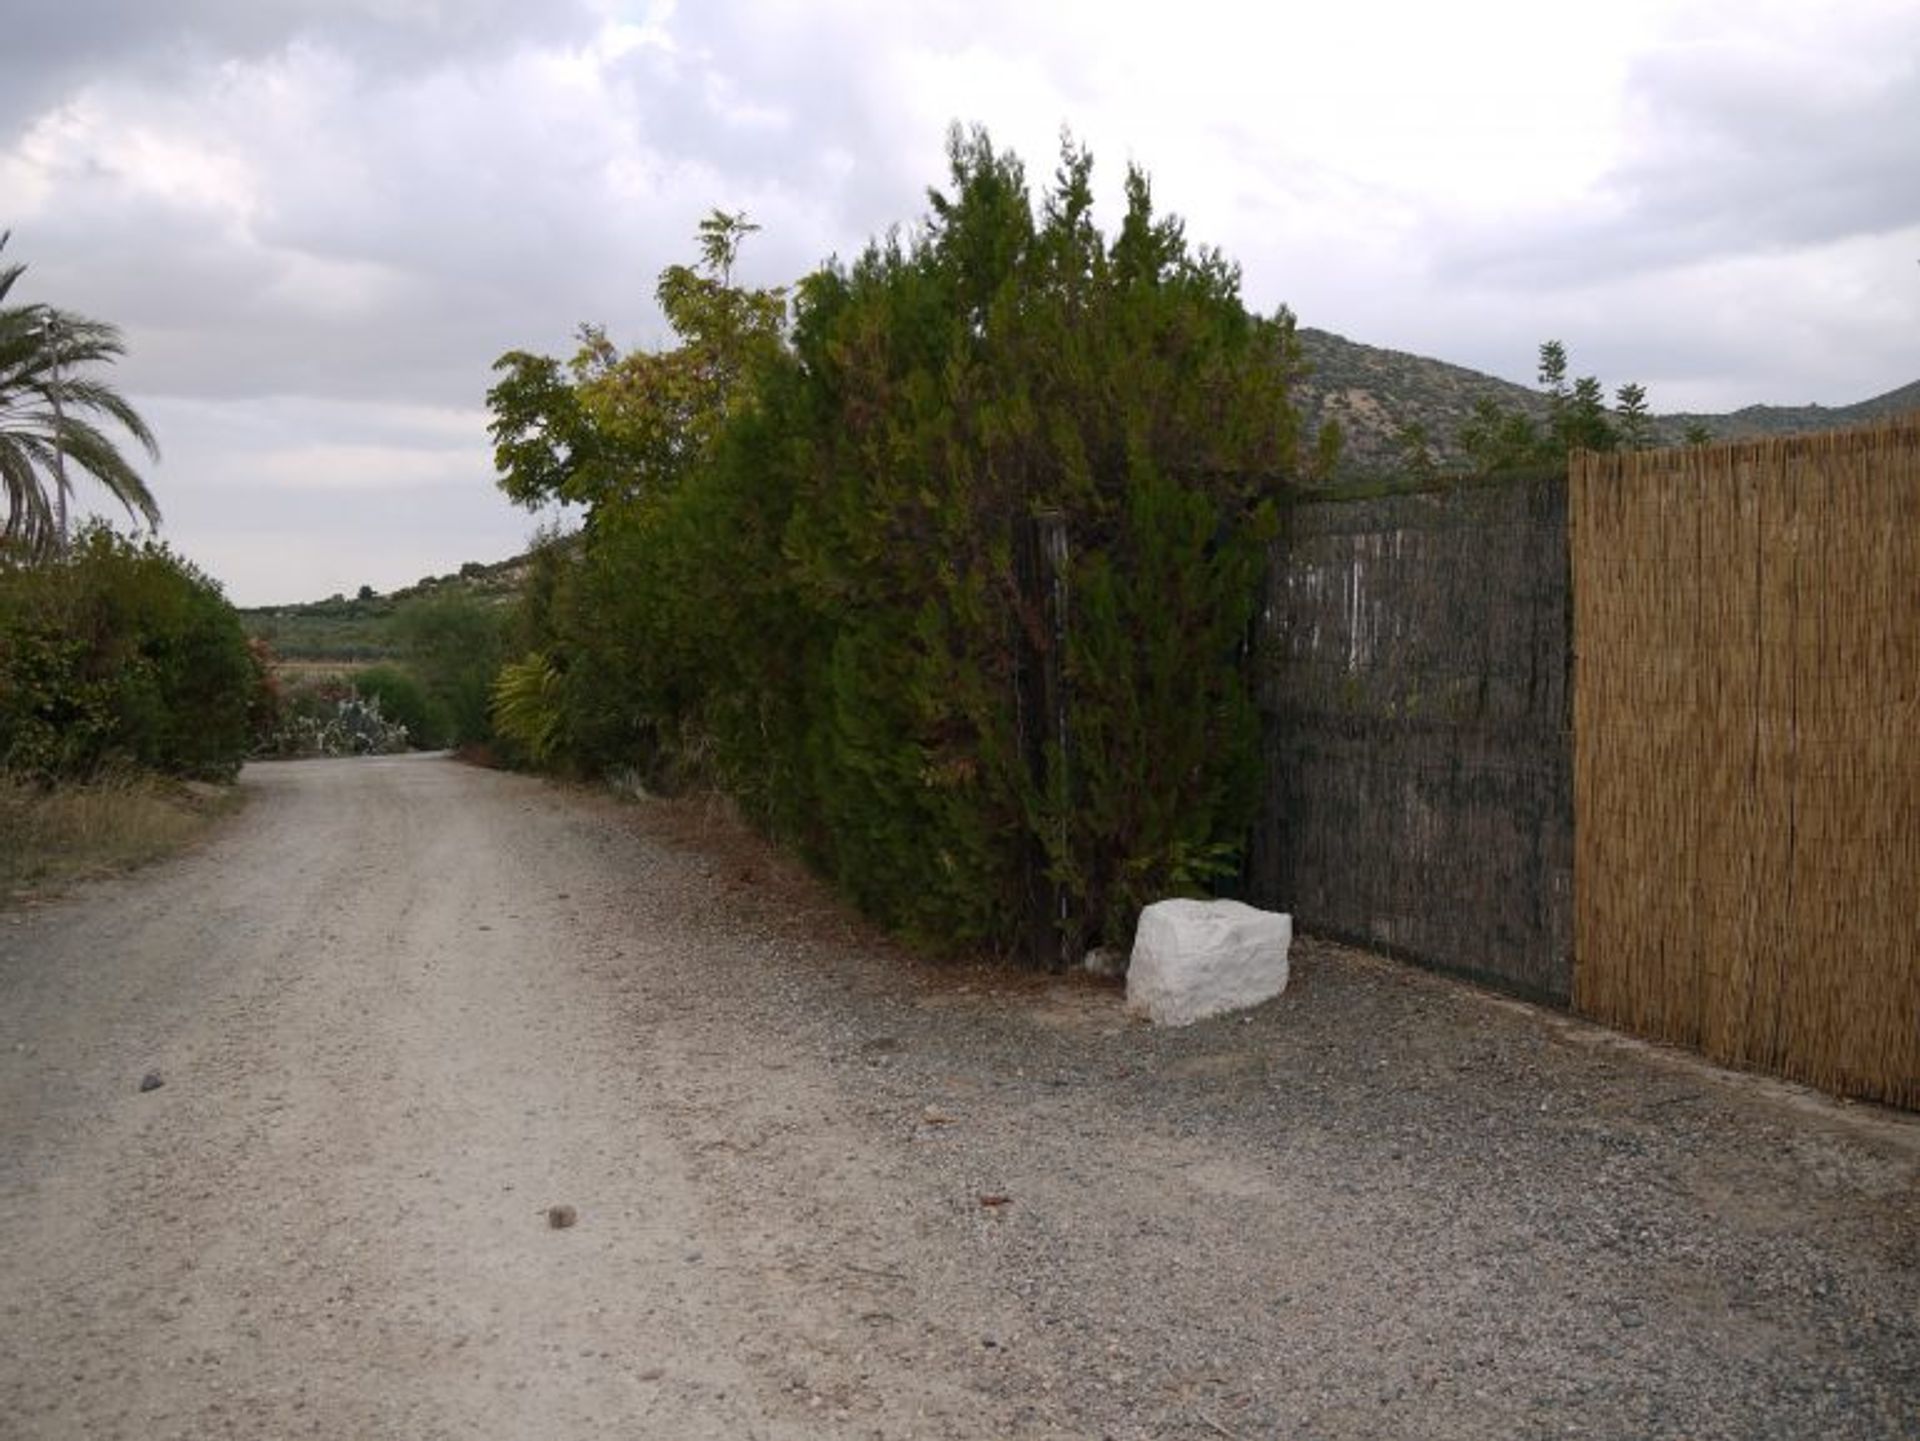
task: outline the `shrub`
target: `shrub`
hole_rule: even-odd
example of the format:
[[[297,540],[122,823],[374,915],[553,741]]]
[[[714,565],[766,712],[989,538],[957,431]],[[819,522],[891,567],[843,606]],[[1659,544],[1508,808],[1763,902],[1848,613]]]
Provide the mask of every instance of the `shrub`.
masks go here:
[[[408,603],[395,615],[395,625],[410,671],[417,678],[441,725],[437,738],[444,744],[455,746],[487,742],[493,738],[490,714],[492,681],[506,655],[508,632],[513,618],[509,607],[458,592],[424,596]]]
[[[280,758],[325,757],[400,753],[411,749],[412,739],[406,726],[384,715],[379,695],[361,695],[354,680],[340,674],[299,680],[280,689],[276,728],[256,745],[256,755]]]
[[[413,747],[423,749],[440,749],[449,743],[449,728],[445,715],[412,674],[394,665],[379,665],[357,672],[353,677],[353,688],[361,699],[377,703],[380,712],[387,720],[404,728]]]
[[[564,719],[561,707],[561,676],[549,659],[539,652],[530,652],[522,660],[503,666],[493,686],[493,724],[498,735],[518,748],[533,765],[544,765],[554,757],[562,732]]]
[[[84,532],[69,552],[43,563],[0,569],[0,769],[52,779],[85,779],[116,763],[209,779],[231,778],[249,748],[249,716],[263,679],[236,613],[213,581],[162,544],[137,543],[97,526]]]

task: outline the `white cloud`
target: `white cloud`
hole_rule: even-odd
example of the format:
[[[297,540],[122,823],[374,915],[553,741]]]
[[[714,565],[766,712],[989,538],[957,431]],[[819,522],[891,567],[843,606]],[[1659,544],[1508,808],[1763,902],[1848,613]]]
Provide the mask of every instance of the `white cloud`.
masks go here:
[[[1092,149],[1109,221],[1128,160],[1152,173],[1157,201],[1243,264],[1250,304],[1292,303],[1305,322],[1529,380],[1540,339],[1565,339],[1580,370],[1646,381],[1663,407],[1857,399],[1913,379],[1920,257],[1920,11],[1907,0],[1622,0],[1597,10],[1517,0],[1267,7],[1199,0],[1177,7],[1012,0],[776,0],[678,5],[622,0],[528,6],[509,0],[70,0],[57,18],[11,23],[0,68],[0,225],[30,268],[24,291],[123,324],[131,350],[118,378],[156,423],[168,456],[155,480],[173,538],[247,597],[392,585],[517,546],[529,524],[491,490],[482,402],[493,358],[510,347],[564,351],[579,320],[602,320],[626,343],[661,340],[652,283],[712,206],[749,210],[764,227],[745,255],[744,279],[779,283],[920,214],[925,187],[942,183],[947,124],[981,120],[1045,184],[1063,124]]]

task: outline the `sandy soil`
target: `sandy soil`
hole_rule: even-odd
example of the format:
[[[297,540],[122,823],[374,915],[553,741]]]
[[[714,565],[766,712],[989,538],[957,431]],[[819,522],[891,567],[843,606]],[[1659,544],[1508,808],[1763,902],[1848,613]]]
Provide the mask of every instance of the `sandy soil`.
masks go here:
[[[1920,1435],[1920,1121],[1722,1072],[1374,959],[1305,942],[1287,996],[1249,1016],[1163,1033],[1124,1020],[1117,987],[913,961],[870,934],[723,819],[689,806],[628,805],[426,757],[253,767],[248,807],[192,856],[0,918],[0,1435],[11,1437],[1355,1437]]]

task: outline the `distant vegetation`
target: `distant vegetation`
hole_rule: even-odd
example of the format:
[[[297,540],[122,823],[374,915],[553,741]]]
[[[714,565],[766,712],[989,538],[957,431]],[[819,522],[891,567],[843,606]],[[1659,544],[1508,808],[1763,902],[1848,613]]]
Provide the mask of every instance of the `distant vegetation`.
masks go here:
[[[510,606],[519,594],[529,562],[525,556],[491,564],[468,562],[456,573],[424,579],[383,596],[364,586],[352,597],[341,594],[313,602],[241,609],[240,614],[248,635],[269,645],[278,663],[311,666],[335,663],[348,667],[399,659],[407,646],[401,614],[430,600],[498,607]]]
[[[311,603],[247,609],[239,613],[249,634],[268,659],[273,716],[256,741],[257,754],[280,756],[349,754],[491,745],[490,686],[509,653],[531,558],[525,556],[489,565],[470,563],[454,574],[429,578],[383,597],[365,586],[352,599],[342,595]]]

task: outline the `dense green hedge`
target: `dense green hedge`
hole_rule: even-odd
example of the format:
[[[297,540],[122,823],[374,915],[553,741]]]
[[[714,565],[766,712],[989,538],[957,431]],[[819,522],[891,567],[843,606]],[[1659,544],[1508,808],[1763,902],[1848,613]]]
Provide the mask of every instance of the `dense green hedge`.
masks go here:
[[[1019,163],[977,134],[954,136],[950,186],[910,238],[895,236],[800,283],[787,344],[757,352],[713,437],[624,487],[600,485],[583,548],[536,605],[503,713],[556,754],[587,770],[634,767],[663,785],[692,774],[717,782],[887,924],[934,942],[1030,949],[1037,927],[1058,926],[1052,953],[1127,940],[1140,904],[1234,871],[1256,797],[1257,730],[1243,661],[1279,484],[1298,464],[1291,317],[1251,315],[1240,302],[1238,270],[1154,213],[1145,177],[1129,174],[1123,226],[1110,242],[1091,221],[1090,159],[1073,149],[1036,209]],[[1023,528],[1042,515],[1065,536],[1064,653],[1017,558]],[[1048,719],[1021,713],[1023,677],[1049,663],[1065,676],[1066,745]],[[568,484],[564,448],[539,448],[539,484]],[[1067,915],[1054,917],[1035,868],[1067,897]],[[606,411],[606,391],[582,368],[580,387]],[[525,414],[496,429],[527,448]],[[682,328],[688,351],[715,343]]]
[[[228,778],[236,772],[250,745],[249,711],[264,682],[237,615],[214,582],[161,544],[134,542],[97,527],[84,533],[67,553],[38,564],[0,567],[0,769],[52,779],[87,778],[112,765],[130,765],[201,778]]]

